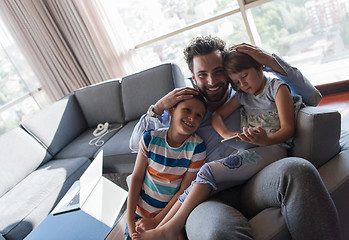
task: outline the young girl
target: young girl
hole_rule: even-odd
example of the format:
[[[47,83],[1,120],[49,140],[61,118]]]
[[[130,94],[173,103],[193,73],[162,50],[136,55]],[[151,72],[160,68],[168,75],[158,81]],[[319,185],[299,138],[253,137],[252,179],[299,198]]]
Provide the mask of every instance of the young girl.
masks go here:
[[[169,110],[171,118],[170,126],[166,129],[155,131],[150,131],[145,133],[139,144],[139,149],[133,173],[128,196],[127,209],[127,224],[125,232],[125,239],[129,239],[135,231],[136,226],[148,229],[156,227],[176,201],[178,197],[190,184],[194,180],[199,169],[204,163],[206,156],[206,148],[204,142],[195,133],[205,115],[206,109],[206,101],[202,95],[198,94],[189,99],[181,101],[175,106]],[[140,218],[144,218],[137,221]]]
[[[248,55],[232,50],[227,53],[224,64],[224,68],[231,81],[233,88],[238,92],[212,115],[212,124],[215,129],[224,139],[236,135],[243,141],[255,144],[260,146],[251,149],[240,151],[223,159],[207,163],[202,167],[192,185],[184,192],[168,214],[155,230],[146,231],[138,227],[132,239],[177,239],[179,233],[184,226],[187,218],[191,211],[211,194],[242,183],[273,161],[286,157],[287,144],[282,144],[293,136],[295,127],[293,100],[287,85],[279,79],[272,79],[265,76],[261,65]],[[223,120],[241,105],[241,125],[243,134],[229,131],[226,127]]]

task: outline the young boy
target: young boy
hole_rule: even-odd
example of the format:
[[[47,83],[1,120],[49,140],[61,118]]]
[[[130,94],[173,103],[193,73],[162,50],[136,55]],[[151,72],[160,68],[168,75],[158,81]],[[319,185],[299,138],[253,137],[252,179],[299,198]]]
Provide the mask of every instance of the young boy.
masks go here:
[[[170,127],[164,129],[155,131],[150,131],[145,133],[139,144],[139,149],[131,181],[127,205],[127,225],[125,233],[125,239],[129,239],[135,231],[135,227],[138,226],[145,230],[155,228],[161,221],[176,201],[178,197],[190,184],[195,178],[198,171],[205,161],[206,155],[206,148],[202,139],[198,136],[195,133],[205,115],[206,109],[206,99],[200,93],[178,103],[168,111],[171,117]],[[143,219],[137,221],[138,217]]]

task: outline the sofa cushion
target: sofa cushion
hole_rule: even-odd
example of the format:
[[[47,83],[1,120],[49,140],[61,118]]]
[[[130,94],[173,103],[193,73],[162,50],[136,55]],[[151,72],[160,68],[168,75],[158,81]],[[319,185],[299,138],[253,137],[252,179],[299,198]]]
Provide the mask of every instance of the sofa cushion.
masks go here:
[[[89,165],[91,161],[87,158],[79,158],[75,159],[51,160],[29,175],[3,196],[0,199],[0,233],[7,239],[22,239],[40,223],[52,210],[74,182],[79,179],[82,174]]]
[[[55,158],[58,159],[66,158],[87,157],[93,159],[97,150],[98,150],[103,143],[107,142],[113,135],[117,133],[122,125],[120,124],[111,124],[108,132],[104,135],[96,138],[93,134],[95,128],[88,129],[76,138],[55,155]]]
[[[124,123],[124,116],[122,103],[121,90],[121,85],[119,80],[110,80],[97,84],[77,90],[75,93],[76,98],[79,104],[86,119],[88,127],[96,127],[98,123],[103,123],[107,122],[112,123]]]
[[[294,147],[289,150],[289,156],[294,156],[308,159],[317,169],[337,154],[340,149],[339,141],[341,124],[341,117],[339,112],[335,110],[329,110],[317,107],[305,107],[299,111],[296,123],[296,133],[294,139]]]
[[[62,99],[54,103],[20,124],[24,129],[30,133],[47,148],[53,156],[74,139],[84,132],[87,127],[86,121],[78,104],[74,95],[75,94],[69,94]]]
[[[175,88],[185,86],[184,78],[178,66],[173,64],[164,64],[159,66],[158,66],[123,78],[121,82],[122,90],[122,96],[125,114],[125,120],[128,121],[139,119],[141,115],[146,112],[151,104],[155,104],[157,100],[158,100]]]
[[[104,172],[108,172],[109,173],[113,172],[126,173],[132,173],[134,165],[136,159],[137,153],[132,152],[129,147],[129,140],[134,128],[138,121],[135,120],[128,123],[120,130],[107,141],[102,147],[104,155],[104,163],[103,168]]]
[[[1,178],[0,191],[0,196],[4,195],[7,192],[13,187],[41,165],[48,161],[52,157],[42,145],[20,127],[17,127],[6,133],[0,136],[0,150],[1,154],[0,163],[0,174]]]

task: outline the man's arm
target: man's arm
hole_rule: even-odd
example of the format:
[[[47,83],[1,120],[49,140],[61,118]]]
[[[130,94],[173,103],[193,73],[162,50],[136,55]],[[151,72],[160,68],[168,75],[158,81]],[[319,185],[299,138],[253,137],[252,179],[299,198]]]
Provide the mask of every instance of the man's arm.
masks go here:
[[[131,136],[129,144],[129,148],[133,151],[138,152],[138,144],[144,132],[151,130],[155,130],[160,128],[167,127],[170,121],[170,118],[167,110],[174,106],[179,102],[190,98],[199,92],[193,88],[186,87],[184,88],[174,89],[169,93],[159,100],[157,102],[154,106],[153,111],[156,114],[161,116],[162,118],[152,117],[147,114],[145,114],[141,117],[139,121],[135,127]]]
[[[162,115],[161,119],[154,117],[149,117],[147,113],[142,116],[134,128],[129,142],[129,147],[132,151],[137,152],[138,150],[138,144],[144,133],[147,131],[159,129],[168,126],[170,119],[168,112],[169,111],[165,111]]]
[[[274,57],[273,55],[268,53],[256,46],[244,43],[236,45],[235,44],[234,48],[236,51],[245,53],[249,55],[262,65],[270,68],[273,72],[286,76],[288,74],[285,70]]]
[[[317,106],[321,100],[322,96],[321,94],[300,71],[296,68],[291,66],[281,58],[274,54],[270,54],[255,46],[249,44],[243,43],[244,44],[239,44],[233,47],[238,51],[245,53],[253,57],[256,61],[265,66],[265,71],[273,72],[277,77],[283,81],[288,84],[291,89],[293,94],[297,94],[302,96],[304,103],[311,106]]]

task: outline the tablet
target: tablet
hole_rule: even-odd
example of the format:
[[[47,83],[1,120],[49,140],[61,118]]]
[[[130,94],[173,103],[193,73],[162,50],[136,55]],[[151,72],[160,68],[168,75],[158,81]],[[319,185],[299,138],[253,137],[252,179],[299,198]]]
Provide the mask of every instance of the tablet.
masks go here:
[[[232,136],[232,137],[221,140],[222,143],[235,149],[242,150],[248,149],[251,148],[259,146],[251,143],[239,141],[236,141],[240,139],[239,138],[237,135]]]

